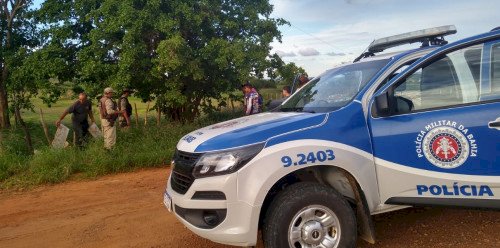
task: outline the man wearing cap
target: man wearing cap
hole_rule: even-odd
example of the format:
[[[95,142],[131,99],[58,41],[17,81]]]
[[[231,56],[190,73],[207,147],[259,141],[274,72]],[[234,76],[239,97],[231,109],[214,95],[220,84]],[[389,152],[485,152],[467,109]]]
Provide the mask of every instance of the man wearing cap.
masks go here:
[[[104,147],[107,149],[111,149],[116,143],[116,127],[115,122],[119,115],[123,113],[123,111],[118,111],[116,102],[112,98],[115,90],[109,87],[104,90],[104,96],[100,100],[99,104],[102,128],[104,139]]]
[[[78,147],[82,148],[85,144],[88,138],[89,134],[88,128],[89,130],[88,116],[93,124],[95,122],[94,117],[92,111],[92,104],[88,99],[86,93],[83,92],[78,95],[78,100],[74,103],[67,109],[63,113],[60,118],[56,122],[56,126],[59,127],[62,121],[67,114],[72,114],[72,124],[75,134],[75,143]]]
[[[118,110],[123,111],[123,115],[119,117],[119,119],[120,127],[124,128],[125,127],[130,127],[130,120],[132,113],[132,107],[130,103],[129,102],[128,98],[132,92],[133,91],[127,88],[126,88],[122,91],[122,95],[119,99],[118,106]]]

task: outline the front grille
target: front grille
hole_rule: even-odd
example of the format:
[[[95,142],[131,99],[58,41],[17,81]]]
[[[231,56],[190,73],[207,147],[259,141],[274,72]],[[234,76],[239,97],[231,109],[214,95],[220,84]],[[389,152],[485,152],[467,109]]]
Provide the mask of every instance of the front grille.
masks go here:
[[[175,165],[174,169],[172,173],[171,182],[172,189],[176,192],[180,194],[185,194],[193,183],[194,179],[192,175],[193,170],[196,163],[202,154],[200,153],[189,153],[176,150],[174,157]]]
[[[174,171],[171,178],[171,185],[173,190],[180,194],[185,194],[189,188],[192,184],[194,180],[191,176],[186,176],[178,173]]]
[[[194,167],[194,165],[202,154],[200,153],[191,153],[179,151],[177,150],[175,154],[174,159],[176,163],[188,164],[192,164]]]

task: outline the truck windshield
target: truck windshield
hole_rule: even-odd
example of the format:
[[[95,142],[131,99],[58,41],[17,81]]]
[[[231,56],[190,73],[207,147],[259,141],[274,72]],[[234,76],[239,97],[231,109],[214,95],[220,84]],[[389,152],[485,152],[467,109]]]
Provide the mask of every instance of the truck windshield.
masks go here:
[[[299,112],[307,112],[316,113],[333,111],[347,105],[372,78],[378,71],[388,63],[389,59],[380,60],[357,63],[339,67],[330,70],[313,79],[281,105],[281,111],[286,112],[290,111]]]

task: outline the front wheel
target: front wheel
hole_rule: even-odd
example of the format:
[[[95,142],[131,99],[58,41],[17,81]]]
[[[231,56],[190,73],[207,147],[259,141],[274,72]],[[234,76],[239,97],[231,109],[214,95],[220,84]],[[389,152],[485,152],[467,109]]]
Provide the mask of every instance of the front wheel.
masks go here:
[[[335,248],[354,247],[357,239],[356,220],[352,209],[343,197],[335,190],[326,186],[314,183],[297,183],[287,188],[278,195],[271,204],[267,213],[264,225],[264,242],[266,248],[281,248],[285,247],[300,248],[318,247],[331,248]]]

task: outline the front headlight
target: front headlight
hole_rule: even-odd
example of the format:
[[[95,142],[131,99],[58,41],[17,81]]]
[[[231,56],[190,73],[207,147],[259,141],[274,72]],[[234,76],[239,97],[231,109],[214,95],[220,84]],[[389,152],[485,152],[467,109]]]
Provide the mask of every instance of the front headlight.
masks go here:
[[[233,173],[242,167],[253,158],[263,149],[264,143],[253,145],[241,148],[223,151],[219,152],[207,153],[200,158],[196,164],[193,173],[193,177],[198,178]]]

